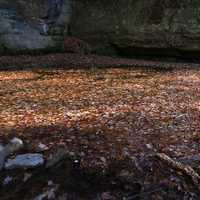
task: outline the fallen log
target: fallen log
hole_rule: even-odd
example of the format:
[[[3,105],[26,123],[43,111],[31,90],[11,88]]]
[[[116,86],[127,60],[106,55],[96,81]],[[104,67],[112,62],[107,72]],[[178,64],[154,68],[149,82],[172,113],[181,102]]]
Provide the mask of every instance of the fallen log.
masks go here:
[[[189,177],[192,181],[195,187],[199,190],[200,190],[200,176],[191,166],[187,165],[186,165],[178,161],[176,161],[171,158],[165,154],[163,153],[158,153],[154,156],[162,162],[165,163],[171,168],[182,173],[183,174]]]

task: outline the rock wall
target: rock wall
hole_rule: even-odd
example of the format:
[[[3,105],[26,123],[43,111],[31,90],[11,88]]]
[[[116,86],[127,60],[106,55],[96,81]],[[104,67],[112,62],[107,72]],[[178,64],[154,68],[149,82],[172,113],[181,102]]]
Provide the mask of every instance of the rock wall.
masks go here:
[[[78,38],[90,44],[93,52],[110,55],[125,55],[129,56],[142,55],[170,55],[175,56],[196,55],[200,55],[200,0],[118,0],[114,1],[108,0],[14,0],[0,0],[0,53],[24,51],[62,51],[67,44],[64,37],[70,35]]]
[[[53,51],[57,49],[61,50],[63,46],[63,33],[68,31],[67,29],[71,13],[71,0],[14,0],[0,0],[0,51],[1,53],[37,51]]]
[[[130,56],[147,54],[148,55],[174,55],[178,56],[193,55],[200,55],[200,0],[119,0],[115,1],[103,0],[75,0],[71,29],[71,34],[87,41],[92,44],[97,52],[105,54],[109,54],[118,53]]]

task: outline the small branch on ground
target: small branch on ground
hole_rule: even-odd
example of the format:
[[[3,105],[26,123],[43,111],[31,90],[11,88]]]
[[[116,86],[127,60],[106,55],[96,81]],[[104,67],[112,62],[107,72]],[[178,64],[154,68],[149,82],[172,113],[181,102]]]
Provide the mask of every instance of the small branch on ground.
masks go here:
[[[174,160],[165,154],[163,153],[158,153],[156,154],[156,158],[157,158],[164,163],[165,163],[170,167],[175,170],[176,170],[189,177],[190,177],[193,183],[198,189],[199,191],[200,189],[200,184],[199,186],[200,181],[200,177],[198,173],[190,166],[189,165],[185,165],[179,162]]]

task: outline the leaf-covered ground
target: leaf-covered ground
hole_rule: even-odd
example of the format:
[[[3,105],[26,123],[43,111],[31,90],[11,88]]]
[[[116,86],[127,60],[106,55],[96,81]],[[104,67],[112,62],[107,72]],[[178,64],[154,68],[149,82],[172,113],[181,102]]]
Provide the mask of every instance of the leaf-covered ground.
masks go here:
[[[116,200],[120,199],[133,200],[137,199],[150,200],[164,199],[197,200],[200,195],[199,188],[186,176],[167,165],[159,162],[153,156],[155,152],[164,153],[176,160],[198,159],[194,168],[199,174],[200,130],[200,75],[199,64],[179,63],[170,63],[109,58],[92,55],[60,54],[38,56],[10,56],[0,57],[0,143],[7,143],[12,137],[19,137],[24,141],[25,147],[22,152],[36,152],[40,143],[47,145],[48,150],[44,152],[46,158],[51,157],[59,148],[64,147],[69,159],[49,171],[45,169],[4,171],[0,173],[0,197],[4,200],[31,199],[48,191],[57,190],[55,199],[64,200]],[[6,186],[2,185],[6,177],[13,177],[13,182]],[[27,175],[31,174],[30,180],[23,181]]]
[[[40,142],[46,144],[52,152],[58,145],[64,145],[68,148],[70,155],[74,155],[79,156],[82,162],[90,165],[103,164],[113,159],[122,159],[127,156],[134,156],[135,154],[148,153],[153,147],[160,152],[164,152],[175,158],[183,157],[199,153],[200,126],[200,71],[195,69],[191,70],[176,70],[168,72],[129,68],[105,69],[92,68],[86,70],[82,69],[72,70],[51,70],[39,69],[23,71],[0,71],[0,141],[5,142],[14,136],[22,138],[26,144],[27,151],[32,151]]]

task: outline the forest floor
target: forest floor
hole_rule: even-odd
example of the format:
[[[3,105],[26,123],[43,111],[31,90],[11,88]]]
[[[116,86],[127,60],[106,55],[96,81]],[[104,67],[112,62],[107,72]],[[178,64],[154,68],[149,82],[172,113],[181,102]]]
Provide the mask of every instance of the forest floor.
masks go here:
[[[95,199],[109,200],[114,199],[199,199],[199,189],[181,173],[152,158],[155,153],[164,153],[176,161],[191,159],[200,154],[200,70],[196,68],[187,69],[175,68],[168,70],[159,70],[147,68],[135,68],[130,65],[120,63],[120,67],[99,68],[95,66],[84,69],[80,68],[66,67],[56,69],[40,67],[20,70],[1,69],[0,74],[0,142],[5,143],[13,137],[20,137],[26,145],[22,152],[34,152],[39,143],[45,144],[49,149],[43,153],[46,158],[60,147],[64,147],[70,160],[79,162],[78,167],[73,179],[69,174],[64,178],[66,171],[58,167],[62,174],[37,170],[29,173],[43,173],[41,179],[31,181],[21,188],[20,179],[22,172],[1,172],[0,181],[9,174],[15,177],[16,181],[7,188],[0,186],[1,199],[32,199],[49,187],[47,183],[50,179],[60,186],[55,199]],[[200,159],[194,169],[198,172]],[[13,187],[15,192],[10,196]],[[67,183],[68,176],[71,181]],[[83,174],[80,169],[85,169]],[[82,64],[78,62],[77,66]],[[133,170],[135,165],[137,169]]]

